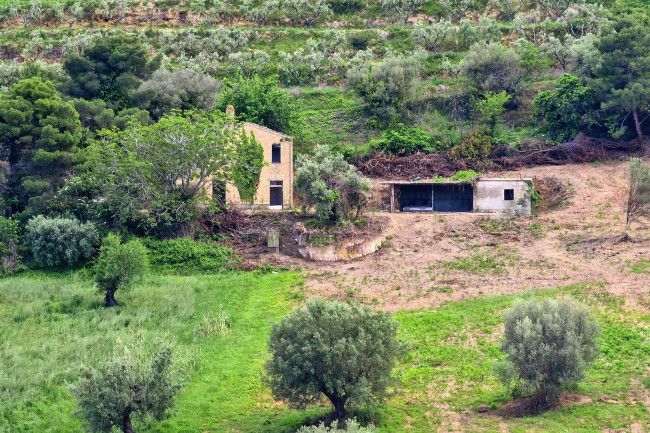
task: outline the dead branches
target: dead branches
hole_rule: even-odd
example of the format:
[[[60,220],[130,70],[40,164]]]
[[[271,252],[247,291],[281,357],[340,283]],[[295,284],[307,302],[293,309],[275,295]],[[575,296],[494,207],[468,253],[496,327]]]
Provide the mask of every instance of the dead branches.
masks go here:
[[[473,169],[477,171],[500,170],[510,170],[541,165],[559,165],[590,162],[600,160],[609,160],[631,155],[639,151],[634,144],[612,141],[600,138],[593,138],[580,134],[574,140],[558,145],[534,149],[518,150],[508,147],[506,156],[494,157],[487,161],[457,160],[450,159],[446,154],[438,153],[430,154],[416,153],[410,156],[400,157],[383,153],[375,153],[364,159],[355,161],[355,165],[367,176],[385,179],[404,179],[416,177],[431,178],[438,176],[448,177],[461,170]]]

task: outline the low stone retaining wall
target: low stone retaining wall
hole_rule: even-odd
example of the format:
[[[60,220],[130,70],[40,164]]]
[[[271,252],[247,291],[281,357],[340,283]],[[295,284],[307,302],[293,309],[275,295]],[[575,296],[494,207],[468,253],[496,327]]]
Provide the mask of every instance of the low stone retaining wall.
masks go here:
[[[298,239],[298,251],[303,258],[314,261],[345,261],[359,258],[372,253],[380,249],[385,236],[381,235],[373,238],[353,238],[338,240],[332,237],[331,241],[324,244],[322,241],[324,237],[319,237],[319,242],[314,242],[307,237]]]

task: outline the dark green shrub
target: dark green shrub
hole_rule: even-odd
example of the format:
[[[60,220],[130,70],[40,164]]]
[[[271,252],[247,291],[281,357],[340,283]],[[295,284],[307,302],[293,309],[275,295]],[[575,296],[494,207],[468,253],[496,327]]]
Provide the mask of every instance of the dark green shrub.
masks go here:
[[[150,253],[150,260],[152,265],[163,270],[182,274],[193,272],[219,272],[233,268],[239,260],[231,248],[221,246],[215,242],[209,241],[205,242],[195,241],[189,238],[179,238],[160,241],[148,239],[145,243]]]
[[[35,262],[41,266],[59,266],[63,265],[72,266],[88,259],[95,254],[99,241],[99,234],[95,224],[88,222],[84,224],[73,218],[49,218],[39,215],[28,221],[26,228],[27,244],[31,249]]]
[[[570,74],[565,74],[558,80],[555,91],[540,92],[535,99],[533,105],[538,117],[547,121],[543,129],[554,140],[560,142],[570,139],[593,123],[593,113],[597,108],[594,89],[583,85],[580,79]]]
[[[341,15],[352,14],[361,11],[365,6],[365,2],[361,0],[329,0],[328,3],[333,13]]]
[[[598,355],[599,351],[596,339],[600,332],[600,328],[585,306],[570,299],[547,299],[540,301],[534,300],[517,302],[505,315],[505,332],[501,347],[507,359],[499,368],[500,379],[507,385],[512,385],[524,392],[534,392],[541,407],[545,407],[557,401],[563,388],[575,383],[583,378],[584,372]]]
[[[104,301],[106,308],[119,305],[113,296],[118,289],[127,289],[131,287],[135,281],[143,275],[148,266],[147,250],[138,238],[122,244],[120,238],[111,232],[104,240],[101,247],[99,257],[95,266],[95,274],[98,285],[100,289],[106,292]]]
[[[420,127],[402,127],[395,130],[388,130],[383,132],[381,139],[370,141],[370,148],[376,151],[390,153],[396,155],[409,155],[417,152],[432,153],[438,149],[438,144],[431,135]]]
[[[453,147],[450,152],[451,159],[455,160],[459,159],[484,160],[489,156],[493,146],[493,140],[489,135],[485,134],[483,130],[479,128],[475,128],[469,135],[463,138],[461,142]]]
[[[358,32],[354,32],[348,35],[348,42],[350,47],[358,51],[367,49],[370,42],[372,42],[373,34],[369,32],[365,31]]]
[[[220,110],[225,112],[228,105],[232,105],[237,116],[243,120],[262,125],[275,130],[294,135],[298,134],[299,120],[297,104],[295,98],[285,90],[279,87],[277,77],[263,78],[256,76],[249,79],[239,77],[236,81],[225,81],[225,86],[217,99],[215,107]]]
[[[344,418],[349,405],[361,405],[371,400],[381,400],[395,383],[392,371],[398,358],[404,354],[405,346],[397,337],[397,324],[388,313],[374,312],[369,308],[340,302],[329,302],[317,299],[307,303],[307,308],[297,310],[272,327],[269,342],[272,358],[266,365],[270,386],[275,398],[299,407],[319,401],[324,396],[328,398],[334,407],[336,420]]]
[[[116,428],[125,433],[133,433],[132,418],[143,420],[150,418],[161,421],[169,414],[168,410],[174,406],[174,398],[180,389],[176,374],[171,373],[172,363],[171,349],[162,348],[153,358],[150,364],[143,364],[138,358],[128,357],[110,361],[102,366],[84,371],[82,378],[73,391],[78,401],[78,415],[84,420],[87,432],[111,433]]]

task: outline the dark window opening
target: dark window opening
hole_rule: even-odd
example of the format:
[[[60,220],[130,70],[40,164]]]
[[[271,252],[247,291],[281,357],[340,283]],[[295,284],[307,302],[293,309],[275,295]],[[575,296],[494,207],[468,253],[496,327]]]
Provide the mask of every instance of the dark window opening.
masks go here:
[[[214,180],[212,184],[212,196],[215,201],[220,205],[225,205],[226,201],[226,185],[225,181],[220,181]]]
[[[514,189],[504,189],[504,200],[509,201],[515,200],[514,199]]]
[[[281,163],[281,145],[279,144],[273,144],[272,147],[272,155],[271,162],[274,163]]]
[[[283,181],[271,180],[270,183],[270,206],[283,206]]]

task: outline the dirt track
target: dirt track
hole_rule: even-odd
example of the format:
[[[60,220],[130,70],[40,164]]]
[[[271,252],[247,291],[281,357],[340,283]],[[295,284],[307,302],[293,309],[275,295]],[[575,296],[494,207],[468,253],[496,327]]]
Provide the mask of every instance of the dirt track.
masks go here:
[[[512,218],[499,215],[438,213],[434,214],[382,213],[392,220],[386,232],[385,246],[377,253],[354,261],[329,263],[286,258],[287,264],[300,266],[307,271],[306,287],[308,296],[323,296],[328,298],[353,299],[391,311],[406,308],[422,308],[433,307],[449,300],[461,300],[498,294],[506,294],[576,284],[598,285],[604,291],[624,297],[630,307],[650,310],[650,273],[634,273],[631,267],[643,260],[650,260],[650,225],[635,223],[628,232],[632,241],[620,238],[625,230],[625,171],[628,163],[594,165],[590,164],[536,167],[515,172],[490,173],[490,176],[523,177],[539,177],[554,176],[568,183],[575,192],[565,207],[528,218]]]

